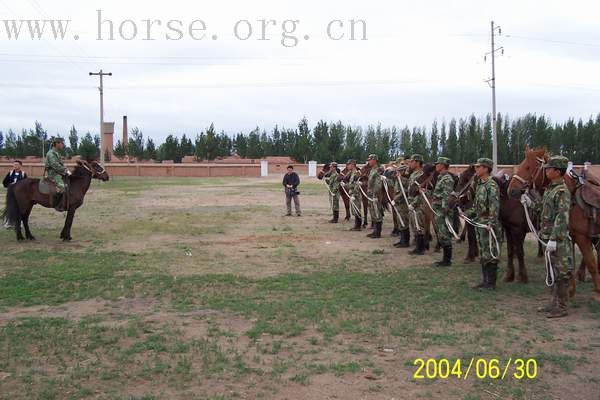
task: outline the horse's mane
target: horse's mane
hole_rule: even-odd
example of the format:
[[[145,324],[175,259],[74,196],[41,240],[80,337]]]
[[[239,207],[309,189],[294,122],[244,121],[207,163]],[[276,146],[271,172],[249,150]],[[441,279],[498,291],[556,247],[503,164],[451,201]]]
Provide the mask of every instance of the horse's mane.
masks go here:
[[[549,154],[546,148],[544,147],[531,148],[526,147],[525,154],[525,155],[527,159],[534,158],[541,158],[545,161],[549,159]]]

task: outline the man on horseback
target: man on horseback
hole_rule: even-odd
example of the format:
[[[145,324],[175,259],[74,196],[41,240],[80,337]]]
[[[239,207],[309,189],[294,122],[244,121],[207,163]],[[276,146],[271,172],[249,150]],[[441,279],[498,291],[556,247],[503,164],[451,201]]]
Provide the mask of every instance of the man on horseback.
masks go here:
[[[359,186],[360,185],[359,178],[360,174],[356,166],[356,160],[351,159],[346,162],[346,168],[348,172],[343,178],[344,182],[346,182],[347,191],[350,196],[350,201],[352,202],[351,211],[355,219],[355,226],[349,230],[352,231],[360,231],[362,224],[362,217],[360,213],[362,205],[362,198]]]
[[[443,251],[443,259],[435,264],[437,266],[450,266],[452,259],[452,237],[445,220],[453,221],[453,214],[452,210],[449,206],[449,197],[453,190],[455,185],[455,181],[449,171],[450,159],[445,157],[439,157],[436,163],[436,170],[439,174],[436,185],[433,191],[432,207],[435,213],[435,224],[438,240]]]
[[[568,287],[573,271],[572,244],[568,229],[571,204],[571,194],[563,178],[568,166],[568,158],[561,156],[552,156],[543,167],[545,175],[551,182],[544,192],[542,203],[541,217],[541,224],[539,235],[541,239],[547,241],[547,249],[550,253],[551,262],[555,278],[552,287],[553,296],[550,303],[538,310],[542,312],[547,312],[547,318],[563,317],[567,315]]]
[[[409,195],[409,202],[408,209],[411,214],[409,219],[410,225],[410,230],[412,231],[415,238],[415,248],[409,253],[415,255],[423,255],[427,246],[425,235],[425,216],[422,208],[423,202],[421,190],[417,181],[418,178],[423,175],[423,156],[419,154],[413,154],[410,159],[409,165],[411,174],[408,181]]]
[[[63,138],[55,138],[52,142],[52,148],[46,153],[45,168],[45,176],[56,185],[56,194],[53,200],[56,210],[61,212],[66,210],[66,201],[69,194],[65,194],[67,188],[65,183],[65,179],[72,174],[64,165],[60,153],[65,147],[64,140]]]
[[[497,277],[498,262],[500,249],[499,242],[502,236],[501,225],[499,221],[500,201],[500,193],[497,183],[492,179],[491,174],[493,167],[493,161],[488,158],[479,158],[475,164],[476,173],[479,178],[475,193],[475,197],[473,206],[465,212],[463,216],[473,219],[476,224],[476,233],[479,245],[480,259],[482,270],[482,282],[473,287],[475,289],[495,289]]]
[[[408,166],[404,157],[401,157],[396,160],[397,174],[397,178],[394,183],[394,193],[393,206],[395,206],[403,221],[410,221],[410,218],[406,196],[408,188]],[[406,248],[410,246],[410,231],[409,226],[405,226],[399,230],[399,241],[393,244],[395,247],[402,248]]]
[[[329,188],[330,194],[331,204],[331,208],[333,216],[329,223],[338,223],[339,217],[340,181],[340,177],[337,170],[337,163],[333,161],[330,165],[331,168],[326,179],[327,184]]]
[[[380,238],[381,236],[383,216],[383,207],[380,199],[380,195],[383,185],[381,176],[379,173],[379,167],[378,156],[375,154],[369,154],[367,162],[370,168],[367,185],[368,189],[369,205],[369,211],[371,214],[371,218],[374,224],[374,231],[366,236],[368,237],[373,238]]]

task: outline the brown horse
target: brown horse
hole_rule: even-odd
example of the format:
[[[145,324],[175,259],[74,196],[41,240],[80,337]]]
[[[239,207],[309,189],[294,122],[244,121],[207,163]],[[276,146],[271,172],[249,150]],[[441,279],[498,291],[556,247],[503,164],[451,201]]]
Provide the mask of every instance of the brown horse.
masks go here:
[[[465,210],[473,206],[475,189],[475,167],[471,165],[459,174],[457,183],[454,190],[449,197],[449,205],[452,210],[458,207]],[[468,247],[467,255],[465,257],[465,261],[470,262],[475,261],[479,254],[476,236],[475,227],[470,224],[465,224],[465,230]]]
[[[9,187],[6,196],[6,206],[2,214],[7,221],[15,226],[16,238],[20,241],[25,239],[22,234],[21,227],[21,222],[25,229],[26,238],[29,240],[35,240],[35,238],[31,233],[29,226],[29,217],[34,205],[37,204],[47,208],[52,208],[48,195],[40,193],[38,187],[39,179],[28,178]],[[67,242],[72,239],[70,234],[75,212],[83,203],[85,195],[90,185],[93,178],[103,181],[107,181],[109,177],[106,171],[101,165],[96,162],[87,163],[79,160],[72,174],[69,178],[69,187],[67,216],[60,238]]]
[[[350,219],[351,214],[350,213],[350,204],[348,195],[342,190],[340,190],[340,196],[343,201],[346,215],[345,218],[346,221]],[[318,172],[317,177],[320,181],[321,180],[328,176],[331,171],[331,167],[330,163],[328,163],[323,165],[322,169]],[[336,172],[340,173],[339,167]]]
[[[581,251],[583,259],[577,274],[581,281],[585,276],[585,265],[591,274],[594,286],[594,300],[600,302],[600,276],[598,272],[598,262],[594,253],[593,239],[589,235],[590,221],[586,215],[586,211],[577,201],[571,208],[569,218],[569,233]],[[549,156],[545,149],[526,149],[525,158],[517,167],[516,173],[512,178],[508,187],[508,192],[513,198],[517,198],[526,191],[533,190],[543,191],[550,182],[546,177],[542,166],[548,160]],[[564,179],[574,199],[578,197],[581,187],[575,179],[569,174],[565,174]],[[575,279],[571,280],[570,295],[574,296],[576,288]],[[600,225],[597,220],[592,222],[598,227]]]
[[[413,185],[407,188],[408,192],[409,197],[420,196],[419,190],[427,190],[431,193],[435,186],[438,174],[435,169],[435,164],[428,163],[423,166],[423,174],[419,177],[418,177]],[[424,227],[426,242],[426,249],[429,250],[429,243],[433,237],[431,233],[431,226],[433,222],[433,210],[425,202],[422,206],[422,210],[424,214]]]

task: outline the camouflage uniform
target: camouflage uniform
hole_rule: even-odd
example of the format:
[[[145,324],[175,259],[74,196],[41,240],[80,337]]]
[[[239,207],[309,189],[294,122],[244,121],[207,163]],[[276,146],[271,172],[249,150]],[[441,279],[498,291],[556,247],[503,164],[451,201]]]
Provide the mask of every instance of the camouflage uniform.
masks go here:
[[[413,235],[419,235],[424,234],[424,214],[422,209],[423,201],[422,195],[416,190],[416,194],[412,196],[407,193],[409,204],[414,208],[414,212],[411,211],[409,220],[410,224],[410,229]],[[408,181],[408,185],[404,188],[407,190],[415,185],[416,185],[416,181],[423,173],[422,168],[411,173]]]
[[[410,230],[411,214],[408,208],[407,201],[404,197],[407,193],[409,180],[404,171],[400,171],[401,173],[394,181],[394,199],[395,206],[406,226],[400,228],[400,233],[399,231],[400,240],[393,246],[401,248],[409,247],[410,243]],[[406,167],[403,160],[398,167]],[[402,188],[404,188],[404,195],[402,189]]]
[[[434,219],[438,240],[442,248],[448,246],[452,247],[452,236],[446,224],[446,216],[451,222],[453,219],[453,212],[450,208],[448,203],[450,193],[453,191],[455,183],[454,179],[447,169],[446,171],[440,173],[435,187],[433,191],[432,200],[432,208],[437,214]],[[448,161],[447,165],[449,164],[449,160],[441,157],[437,161]]]
[[[63,163],[62,158],[57,150],[52,148],[46,153],[45,168],[46,177],[54,183],[55,183],[57,189],[57,193],[64,193],[66,186],[63,177],[67,175],[69,171],[68,170]]]
[[[331,209],[333,214],[333,218],[328,222],[333,223],[337,223],[339,219],[339,201],[340,197],[339,193],[340,189],[340,177],[337,171],[337,164],[332,162],[330,172],[326,178],[326,182],[329,188],[330,194]]]
[[[356,217],[361,217],[360,211],[362,206],[362,198],[359,186],[360,184],[358,180],[360,174],[355,168],[348,176],[348,180],[347,189],[348,193],[354,200],[350,199],[354,205],[351,208],[352,215]]]
[[[477,223],[491,227],[492,228],[498,241],[498,249],[496,249],[495,244],[491,243],[494,252],[499,252],[501,248],[500,243],[503,236],[502,228],[499,221],[500,201],[500,192],[497,184],[489,175],[486,179],[479,179],[475,192],[474,205],[464,213]],[[490,249],[491,234],[487,229],[475,227],[478,243],[483,276],[483,282],[475,287],[478,288],[495,288],[497,273],[499,254],[495,258]],[[493,167],[493,161],[487,158],[479,158],[475,166],[486,166],[491,170]]]
[[[381,236],[383,213],[383,207],[379,196],[381,192],[383,185],[382,179],[378,169],[378,167],[373,167],[370,171],[367,183],[368,190],[367,195],[374,201],[369,201],[369,210],[374,227],[373,232],[367,235],[367,237],[376,238],[380,238]],[[367,160],[379,160],[376,154],[370,154]]]
[[[540,220],[541,224],[539,235],[542,240],[556,243],[556,250],[552,252],[550,256],[555,279],[553,286],[553,298],[550,304],[541,310],[550,312],[549,317],[558,317],[567,315],[567,288],[573,272],[572,243],[569,233],[569,219],[571,204],[571,194],[565,183],[563,177],[552,182],[546,189],[543,195]],[[544,168],[567,169],[568,160],[564,157],[555,156],[550,159]]]

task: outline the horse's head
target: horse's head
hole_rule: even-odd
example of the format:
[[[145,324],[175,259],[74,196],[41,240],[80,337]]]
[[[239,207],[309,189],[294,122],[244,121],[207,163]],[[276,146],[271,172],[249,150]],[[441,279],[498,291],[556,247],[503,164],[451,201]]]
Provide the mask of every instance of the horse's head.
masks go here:
[[[473,193],[474,183],[476,174],[474,165],[471,165],[459,174],[458,181],[453,192],[449,196],[449,204],[450,208],[463,205],[472,200]]]
[[[94,161],[89,162],[85,161],[78,160],[74,173],[75,176],[90,176],[91,178],[98,179],[102,181],[109,181],[109,176],[105,168],[101,166],[98,162]]]
[[[423,166],[423,173],[419,177],[415,179],[414,186],[408,189],[414,195],[417,189],[424,189],[433,185],[435,179],[437,174],[435,170],[435,164],[428,163]]]
[[[543,164],[548,160],[549,156],[545,148],[540,148],[530,149],[526,146],[525,154],[525,158],[516,168],[516,170],[509,183],[507,191],[509,195],[514,198],[518,198],[526,191],[531,188],[535,189],[542,188],[546,179],[543,168]]]
[[[325,163],[327,164],[324,164],[321,170],[321,171],[318,172],[317,177],[320,180],[322,180],[326,174],[330,172],[331,166],[331,164],[329,163]]]

